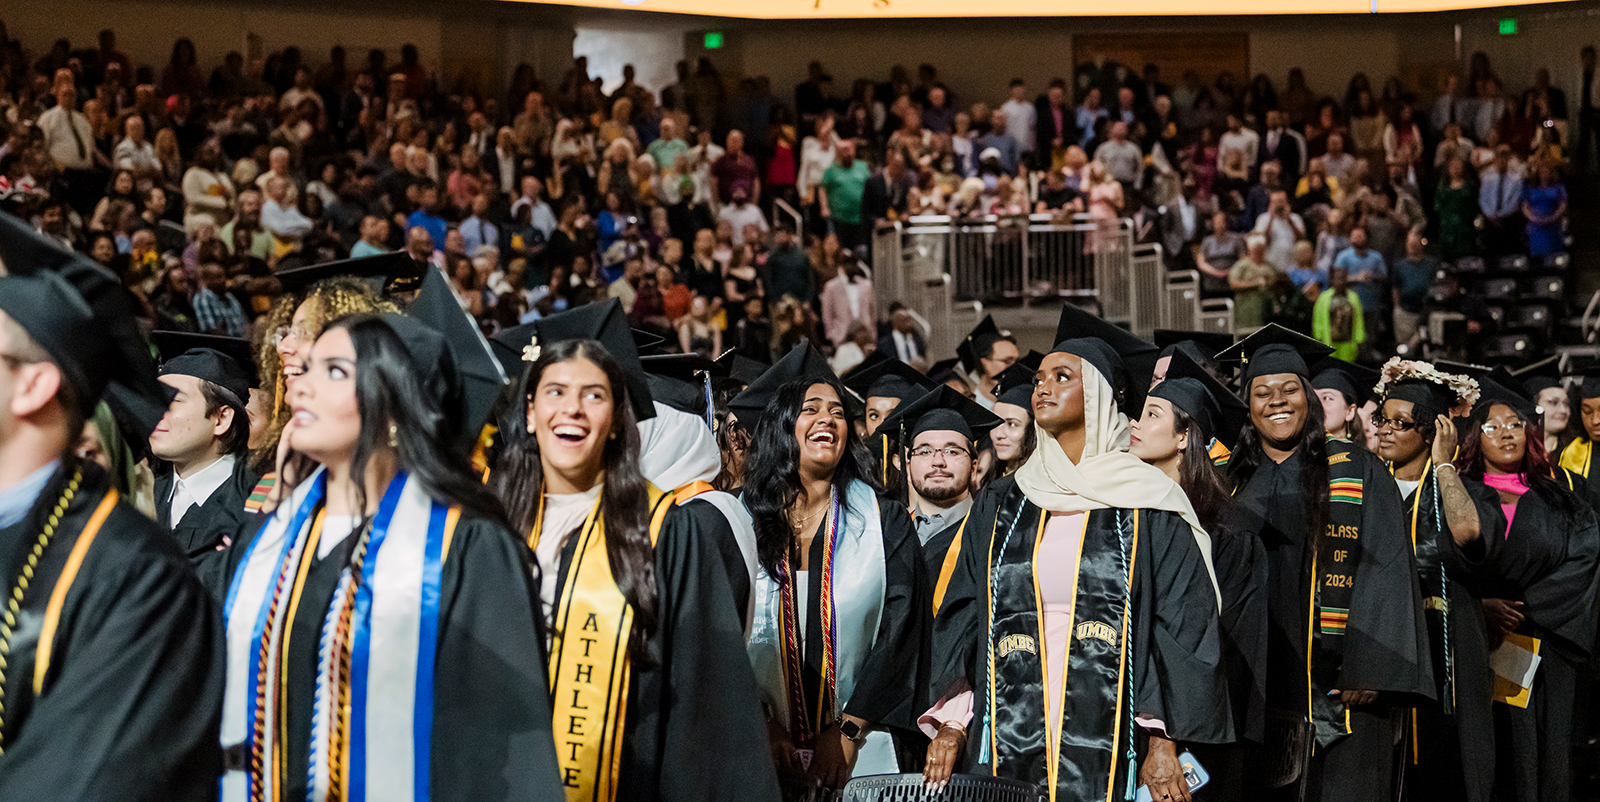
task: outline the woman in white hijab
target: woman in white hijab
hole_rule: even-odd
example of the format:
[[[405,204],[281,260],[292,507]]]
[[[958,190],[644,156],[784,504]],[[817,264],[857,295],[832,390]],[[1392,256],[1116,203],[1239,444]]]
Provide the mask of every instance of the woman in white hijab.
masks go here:
[[[1041,364],[1032,400],[1038,448],[1014,475],[1000,479],[978,498],[966,522],[935,629],[933,691],[942,698],[919,722],[931,738],[924,776],[935,789],[944,786],[953,770],[1035,782],[1054,799],[1121,800],[1145,784],[1156,802],[1190,799],[1178,757],[1185,743],[1227,743],[1234,735],[1220,658],[1217,591],[1210,563],[1210,543],[1182,491],[1167,475],[1129,454],[1129,410],[1139,411],[1142,400],[1119,354],[1154,358],[1154,348],[1094,319],[1096,338],[1063,339]]]

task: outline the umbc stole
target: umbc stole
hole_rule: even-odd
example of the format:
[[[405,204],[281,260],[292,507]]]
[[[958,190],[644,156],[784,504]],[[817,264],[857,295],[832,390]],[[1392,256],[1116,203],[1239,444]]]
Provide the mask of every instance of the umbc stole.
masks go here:
[[[1307,512],[1312,506],[1300,498],[1300,479],[1307,458],[1297,451],[1278,464],[1266,459],[1237,494],[1241,530],[1256,532],[1267,552],[1268,580],[1267,748],[1278,757],[1262,756],[1269,764],[1252,767],[1250,774],[1263,778],[1281,772],[1274,766],[1303,764],[1298,778],[1308,784],[1308,799],[1375,799],[1387,796],[1393,779],[1393,711],[1434,697],[1432,667],[1410,537],[1403,524],[1398,491],[1388,471],[1374,455],[1340,441],[1327,440],[1328,518],[1323,538],[1313,538]],[[1326,695],[1331,689],[1379,691],[1381,701],[1370,710],[1345,711],[1341,702]]]
[[[1444,516],[1436,475],[1429,461],[1420,484],[1403,500],[1402,509],[1412,540],[1428,629],[1436,699],[1412,710],[1410,739],[1402,744],[1408,794],[1415,799],[1460,800],[1467,802],[1488,802],[1494,778],[1495,748],[1487,630],[1479,598],[1471,589],[1502,540],[1505,523],[1497,493],[1480,482],[1462,478],[1480,521],[1480,539],[1466,548],[1457,547]]]
[[[18,624],[5,653],[0,799],[211,800],[222,759],[217,738],[224,680],[220,614],[171,538],[130,504],[117,499],[100,467],[85,462],[79,487],[67,504],[48,546],[41,551],[19,606]],[[50,480],[23,521],[0,532],[0,593],[11,593],[28,564],[28,557],[78,467],[68,463]]]
[[[628,629],[632,616],[612,578],[596,510],[562,546],[549,665],[556,756],[566,797],[570,802],[731,800],[778,800],[778,790],[754,679],[744,648],[744,635],[715,533],[704,530],[701,517],[672,503],[673,497],[651,488],[658,624],[648,641],[649,660],[632,659],[628,652]]]
[[[1038,783],[1055,800],[1122,800],[1137,767],[1129,758],[1130,746],[1142,756],[1147,736],[1133,721],[1134,716],[1160,720],[1172,738],[1189,743],[1227,743],[1235,736],[1222,660],[1216,596],[1199,547],[1187,523],[1173,513],[1155,510],[1095,510],[1087,513],[1077,576],[1073,633],[1067,652],[1059,742],[1051,743],[1056,726],[1045,720],[1044,637],[1035,554],[1048,515],[1024,496],[1013,477],[1004,477],[979,494],[969,515],[935,626],[935,693],[941,696],[964,683],[974,692],[974,715],[962,770]]]

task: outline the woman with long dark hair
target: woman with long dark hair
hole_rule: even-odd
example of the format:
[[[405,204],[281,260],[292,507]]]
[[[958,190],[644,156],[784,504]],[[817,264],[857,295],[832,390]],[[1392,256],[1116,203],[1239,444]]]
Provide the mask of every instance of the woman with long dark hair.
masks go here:
[[[1179,743],[1226,743],[1235,739],[1220,655],[1217,590],[1211,568],[1210,541],[1177,483],[1129,453],[1129,410],[1142,409],[1146,374],[1156,357],[1155,347],[1070,305],[1064,309],[1055,347],[1042,361],[1032,399],[1039,447],[1023,466],[979,495],[959,539],[957,562],[936,621],[934,691],[941,699],[920,721],[933,737],[923,775],[936,788],[942,788],[954,769],[1038,783],[1055,799],[1119,801],[1138,784],[1147,785],[1154,799],[1190,799],[1178,759]]]
[[[290,493],[253,536],[235,542],[226,555],[225,611],[229,670],[221,731],[229,771],[222,780],[222,799],[380,800],[496,798],[529,792],[549,798],[561,793],[550,729],[550,699],[542,662],[537,601],[526,548],[508,529],[499,503],[471,473],[460,443],[463,388],[444,337],[411,317],[356,315],[337,319],[317,338],[287,400],[292,407],[283,474]]]
[[[997,376],[995,400],[992,411],[1003,422],[989,433],[996,461],[993,473],[998,477],[1012,474],[1025,463],[1037,447],[1037,437],[1033,425],[1032,398],[1037,365],[1019,364],[1008,368]]]
[[[1246,776],[1262,784],[1257,794],[1267,798],[1376,799],[1391,796],[1399,712],[1432,695],[1432,678],[1412,551],[1402,521],[1399,493],[1380,461],[1368,451],[1325,436],[1321,405],[1313,392],[1307,363],[1331,353],[1327,346],[1278,326],[1267,326],[1221,354],[1218,360],[1244,363],[1240,386],[1251,415],[1229,460],[1229,480],[1237,492],[1239,531],[1253,533],[1267,549],[1268,636],[1265,749],[1248,764]]]
[[[712,536],[700,531],[691,516],[641,475],[638,420],[653,415],[653,404],[619,301],[613,300],[540,319],[537,337],[524,348],[528,366],[517,388],[517,399],[499,429],[507,438],[490,478],[495,491],[506,503],[513,527],[529,540],[541,578],[536,589],[549,620],[548,669],[557,737],[557,757],[569,800],[776,800],[776,780],[762,750],[760,708],[725,567]]]
[[[1600,536],[1593,508],[1582,498],[1581,479],[1552,463],[1545,449],[1537,406],[1492,376],[1478,379],[1482,396],[1473,410],[1472,421],[1455,464],[1465,478],[1481,481],[1495,491],[1507,526],[1487,534],[1493,544],[1478,587],[1491,651],[1522,649],[1536,653],[1540,660],[1529,687],[1504,692],[1497,681],[1494,710],[1497,797],[1527,802],[1572,798],[1574,715],[1581,668],[1592,654],[1595,636]]]
[[[1220,379],[1194,359],[1186,348],[1176,348],[1147,398],[1141,419],[1131,424],[1131,454],[1158,468],[1181,487],[1211,539],[1219,591],[1224,663],[1236,736],[1240,745],[1259,745],[1263,740],[1267,619],[1266,604],[1267,568],[1264,547],[1247,531],[1239,531],[1227,476],[1211,455],[1214,447],[1233,448],[1248,420],[1249,410]],[[1237,746],[1212,746],[1196,748],[1213,779],[1209,796],[1229,800],[1241,797],[1244,749]]]
[[[893,735],[915,739],[915,717],[925,706],[928,601],[921,548],[910,515],[901,504],[880,499],[871,458],[859,441],[845,403],[846,392],[815,348],[805,344],[793,349],[731,404],[752,435],[742,496],[754,520],[760,564],[754,596],[755,608],[749,654],[768,713],[772,754],[789,795],[842,787],[852,776],[899,772]]]
[[[1394,483],[1399,486],[1423,596],[1434,672],[1435,699],[1416,708],[1412,722],[1413,734],[1404,763],[1408,797],[1423,800],[1461,800],[1487,802],[1492,791],[1495,757],[1488,641],[1475,578],[1499,539],[1482,535],[1505,529],[1495,492],[1479,481],[1462,477],[1452,461],[1456,454],[1457,434],[1451,411],[1477,401],[1478,387],[1469,377],[1443,373],[1430,364],[1395,358],[1384,365],[1379,390],[1382,402],[1371,420],[1378,437],[1377,455],[1389,463]]]

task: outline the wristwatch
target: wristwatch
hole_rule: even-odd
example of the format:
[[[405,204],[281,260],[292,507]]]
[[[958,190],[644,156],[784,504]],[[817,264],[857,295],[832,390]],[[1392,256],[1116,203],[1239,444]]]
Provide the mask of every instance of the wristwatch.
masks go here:
[[[867,733],[864,729],[852,721],[846,719],[840,721],[839,728],[840,733],[854,742],[858,744],[864,741]]]

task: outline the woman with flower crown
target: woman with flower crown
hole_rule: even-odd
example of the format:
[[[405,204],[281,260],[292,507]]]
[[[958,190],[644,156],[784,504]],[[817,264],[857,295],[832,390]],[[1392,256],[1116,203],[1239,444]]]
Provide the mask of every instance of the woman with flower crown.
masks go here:
[[[1418,706],[1412,713],[1413,737],[1407,741],[1406,786],[1412,799],[1488,802],[1494,779],[1494,733],[1487,631],[1475,581],[1498,539],[1484,534],[1504,531],[1505,522],[1495,491],[1480,481],[1462,477],[1454,462],[1458,437],[1450,411],[1477,403],[1478,383],[1467,377],[1439,372],[1432,364],[1395,358],[1384,365],[1377,392],[1381,404],[1370,421],[1378,436],[1378,455],[1387,462],[1402,499],[1402,510],[1413,546],[1434,667],[1436,699]]]

